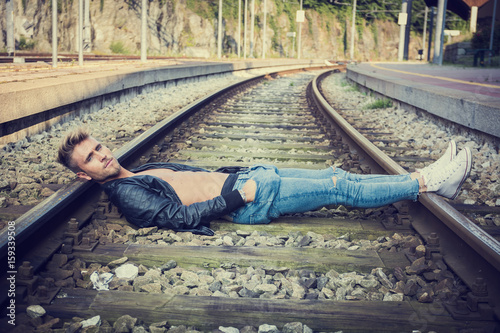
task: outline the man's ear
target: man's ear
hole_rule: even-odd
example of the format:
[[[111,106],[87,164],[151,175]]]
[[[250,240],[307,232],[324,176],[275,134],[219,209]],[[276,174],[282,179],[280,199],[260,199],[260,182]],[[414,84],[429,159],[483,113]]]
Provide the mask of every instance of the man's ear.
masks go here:
[[[76,175],[80,178],[88,180],[92,180],[93,179],[84,172],[77,172]]]

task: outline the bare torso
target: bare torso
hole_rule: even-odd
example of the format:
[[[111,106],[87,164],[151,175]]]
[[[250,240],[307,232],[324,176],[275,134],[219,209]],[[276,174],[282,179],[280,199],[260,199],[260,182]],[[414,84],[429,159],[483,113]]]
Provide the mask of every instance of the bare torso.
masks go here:
[[[136,173],[138,175],[150,175],[158,177],[169,183],[173,188],[183,204],[187,205],[212,199],[220,195],[224,183],[228,176],[228,174],[213,172],[174,171],[169,169],[151,169]]]

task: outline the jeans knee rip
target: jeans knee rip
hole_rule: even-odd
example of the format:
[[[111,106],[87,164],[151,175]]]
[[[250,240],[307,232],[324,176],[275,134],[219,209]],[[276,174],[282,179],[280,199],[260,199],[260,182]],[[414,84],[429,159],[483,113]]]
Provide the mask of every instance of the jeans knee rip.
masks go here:
[[[335,176],[332,177],[333,184],[336,189],[337,186],[337,177]]]

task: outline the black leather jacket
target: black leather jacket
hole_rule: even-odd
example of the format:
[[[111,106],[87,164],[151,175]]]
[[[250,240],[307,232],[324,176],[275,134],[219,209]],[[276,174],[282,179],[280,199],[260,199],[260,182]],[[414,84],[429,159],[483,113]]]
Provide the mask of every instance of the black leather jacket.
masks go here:
[[[210,221],[223,216],[241,207],[245,204],[239,192],[235,190],[206,201],[192,204],[188,206],[182,204],[174,189],[165,181],[157,177],[148,175],[136,176],[109,181],[101,185],[111,201],[124,215],[128,221],[140,227],[147,227],[156,226],[181,231],[187,231],[207,235],[215,234],[209,227]],[[204,169],[175,163],[149,163],[130,171],[138,172],[150,169],[166,168],[176,171],[190,171],[194,172],[209,171]],[[238,168],[223,169],[218,172],[237,172]]]

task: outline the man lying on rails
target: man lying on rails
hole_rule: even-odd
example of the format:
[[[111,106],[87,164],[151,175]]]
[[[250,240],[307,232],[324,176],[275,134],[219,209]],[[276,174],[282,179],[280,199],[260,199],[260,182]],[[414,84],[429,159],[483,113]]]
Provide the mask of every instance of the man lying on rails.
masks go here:
[[[58,162],[72,170],[81,178],[98,182],[107,194],[111,202],[119,208],[128,221],[140,227],[156,226],[181,231],[189,231],[201,234],[214,235],[209,226],[211,220],[224,217],[236,223],[249,224],[269,223],[273,219],[284,214],[310,211],[328,205],[344,205],[361,208],[379,207],[402,200],[417,200],[419,193],[432,192],[453,199],[457,196],[463,183],[470,173],[472,160],[470,149],[466,148],[457,153],[455,142],[450,142],[445,154],[436,162],[414,173],[401,175],[371,175],[353,174],[336,167],[319,170],[297,169],[281,169],[268,165],[255,165],[248,168],[222,168],[214,172],[186,165],[169,163],[150,163],[129,171],[121,166],[109,149],[90,136],[89,132],[81,128],[68,134],[59,147]]]

